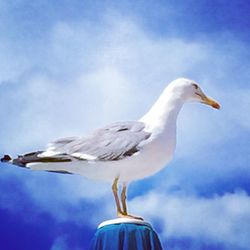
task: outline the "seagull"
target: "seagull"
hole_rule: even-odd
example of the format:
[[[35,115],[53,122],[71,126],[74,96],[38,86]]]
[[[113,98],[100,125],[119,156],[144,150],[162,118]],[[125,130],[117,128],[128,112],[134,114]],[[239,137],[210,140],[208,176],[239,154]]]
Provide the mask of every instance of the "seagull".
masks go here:
[[[0,161],[9,163],[34,170],[42,170],[60,173],[78,174],[94,180],[107,181],[112,184],[112,189],[116,205],[117,216],[125,218],[143,219],[128,213],[126,199],[127,187],[130,182],[150,176],[158,172],[168,164],[173,156],[176,144],[176,123],[177,117],[184,103],[192,101],[209,105],[216,109],[220,109],[220,105],[214,100],[206,95],[195,81],[183,78],[178,78],[167,85],[158,99],[151,108],[141,119],[134,121],[116,122],[98,129],[86,136],[61,138],[49,143],[46,150],[33,152],[21,155],[13,159],[7,154]],[[120,195],[119,193],[119,184],[122,187]]]

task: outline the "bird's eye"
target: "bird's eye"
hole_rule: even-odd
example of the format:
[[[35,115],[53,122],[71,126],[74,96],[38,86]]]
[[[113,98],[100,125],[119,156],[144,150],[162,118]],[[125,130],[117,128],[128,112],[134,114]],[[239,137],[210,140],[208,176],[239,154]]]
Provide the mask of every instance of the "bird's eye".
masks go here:
[[[191,84],[196,88],[194,89],[198,89],[199,88],[197,84],[193,83],[195,84]]]

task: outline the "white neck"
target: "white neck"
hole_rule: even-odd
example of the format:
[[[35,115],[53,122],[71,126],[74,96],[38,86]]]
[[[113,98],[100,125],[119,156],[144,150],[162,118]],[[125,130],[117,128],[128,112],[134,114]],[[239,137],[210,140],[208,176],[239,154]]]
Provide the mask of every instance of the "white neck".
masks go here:
[[[176,130],[176,122],[177,116],[181,108],[184,103],[184,101],[178,93],[173,94],[173,90],[172,89],[167,87],[149,111],[149,112],[144,115],[140,120],[146,124],[146,130],[153,133],[157,134],[160,133],[164,133],[167,131],[173,131],[172,132]]]

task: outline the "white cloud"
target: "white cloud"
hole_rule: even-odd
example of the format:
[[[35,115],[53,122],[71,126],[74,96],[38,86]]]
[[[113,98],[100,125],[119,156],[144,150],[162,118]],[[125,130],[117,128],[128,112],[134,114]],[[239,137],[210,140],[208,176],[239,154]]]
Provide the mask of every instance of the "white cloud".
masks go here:
[[[207,42],[190,42],[172,38],[159,39],[151,36],[130,20],[120,19],[116,16],[117,20],[107,17],[101,26],[93,27],[91,23],[83,22],[73,23],[59,22],[53,27],[47,44],[43,44],[45,53],[37,71],[30,66],[28,71],[23,69],[22,78],[16,79],[17,84],[12,83],[13,89],[6,94],[2,92],[0,110],[1,116],[6,118],[2,121],[1,139],[0,147],[2,151],[17,153],[37,147],[56,137],[67,135],[83,134],[93,128],[115,120],[135,119],[140,117],[153,103],[168,82],[179,76],[189,76],[200,82],[208,94],[214,94],[222,104],[222,111],[216,112],[208,108],[193,104],[183,110],[179,118],[178,155],[186,157],[193,157],[194,153],[224,141],[233,135],[232,131],[240,133],[237,127],[239,124],[249,129],[249,119],[244,114],[250,108],[247,96],[248,88],[242,86],[237,92],[237,96],[231,94],[231,80],[220,71],[232,62],[225,60],[221,54],[220,47]],[[223,85],[214,85],[222,78],[221,74],[225,79]],[[35,54],[33,63],[36,64],[38,60]],[[245,111],[238,116],[238,109]],[[210,72],[216,68],[215,75]]]
[[[248,234],[250,227],[250,197],[245,193],[240,191],[222,196],[215,196],[211,198],[203,198],[192,195],[179,195],[181,196],[166,195],[152,191],[151,193],[134,199],[131,203],[131,207],[134,212],[140,214],[149,221],[154,222],[155,220],[161,223],[162,231],[162,238],[167,241],[170,237],[175,237],[179,238],[184,237],[189,237],[197,241],[201,240],[224,244],[229,246],[231,245],[240,248],[248,248],[250,241]]]
[[[1,119],[0,140],[0,150],[14,154],[43,147],[47,142],[61,136],[81,135],[94,128],[115,120],[137,119],[150,107],[168,82],[180,76],[190,77],[199,82],[205,91],[222,103],[222,110],[218,112],[209,108],[196,104],[187,105],[181,113],[178,125],[178,144],[176,158],[206,160],[214,155],[213,146],[223,146],[230,139],[236,140],[242,128],[249,131],[250,123],[248,114],[249,106],[249,87],[242,84],[235,85],[235,77],[231,71],[245,52],[245,48],[240,48],[238,52],[225,51],[221,44],[217,45],[210,41],[200,41],[190,42],[175,38],[157,38],[150,35],[130,20],[115,18],[106,18],[101,26],[94,27],[92,23],[82,22],[76,23],[60,22],[54,25],[48,38],[38,54],[27,63],[25,57],[21,57],[13,71],[9,70],[12,66],[12,62],[8,62],[2,80],[13,81],[0,85],[0,113]],[[249,197],[243,193],[228,194],[222,197],[204,199],[194,196],[180,197],[152,193],[132,201],[132,210],[151,220],[157,217],[163,221],[166,237],[174,235],[210,238],[219,242],[228,242],[243,247],[250,243],[245,232],[250,230],[246,222],[249,217]],[[83,201],[92,202],[95,198],[102,206],[94,211],[96,215],[86,219],[85,213],[76,213],[74,217],[80,223],[87,221],[93,225],[115,213],[109,185],[90,182],[85,179],[65,177],[55,178],[35,174],[25,184],[26,190],[39,211],[49,212],[59,220],[69,220],[69,215],[65,204],[70,204],[77,208]],[[10,197],[3,195],[1,204],[9,204]],[[238,72],[246,82],[248,69],[245,67],[246,72]],[[192,166],[188,166],[192,172],[199,167],[198,161]],[[178,184],[177,176],[173,175],[172,183]],[[65,243],[59,239],[55,242],[55,246]],[[240,45],[232,41],[232,50]],[[207,158],[201,152],[210,152]],[[0,48],[1,52],[6,48]]]
[[[32,66],[28,59],[23,55],[20,55],[17,50],[10,45],[9,42],[2,39],[0,39],[0,86],[1,88],[1,83],[20,79],[22,73],[30,67]]]
[[[60,237],[56,238],[50,250],[65,250],[69,249],[69,247],[67,243],[67,235],[61,235],[63,236],[58,236]]]

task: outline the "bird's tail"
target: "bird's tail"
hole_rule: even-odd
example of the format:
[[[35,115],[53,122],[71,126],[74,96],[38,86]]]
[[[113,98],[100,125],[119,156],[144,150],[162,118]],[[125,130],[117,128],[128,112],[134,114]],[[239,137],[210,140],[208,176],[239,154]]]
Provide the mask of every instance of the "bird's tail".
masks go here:
[[[70,174],[70,172],[60,169],[61,168],[57,169],[54,168],[53,163],[68,163],[72,161],[72,157],[69,156],[65,154],[59,154],[54,156],[48,157],[47,156],[43,157],[39,156],[44,152],[42,151],[35,151],[37,152],[33,152],[22,155],[20,155],[16,158],[12,159],[9,155],[4,155],[4,157],[0,159],[0,161],[6,163],[10,163],[16,166],[25,168],[29,168],[35,170],[43,170],[51,172],[61,173],[65,173]],[[49,168],[48,164],[52,164]],[[36,168],[34,168],[34,163],[36,166]],[[33,164],[32,166],[29,164]]]

